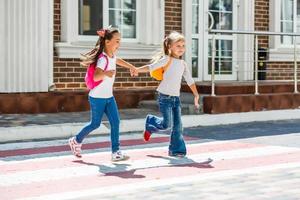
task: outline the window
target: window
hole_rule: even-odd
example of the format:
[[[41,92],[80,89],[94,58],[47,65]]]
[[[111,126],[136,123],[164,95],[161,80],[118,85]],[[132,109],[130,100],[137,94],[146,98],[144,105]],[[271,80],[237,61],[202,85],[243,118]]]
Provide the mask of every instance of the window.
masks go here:
[[[226,30],[231,30],[233,25],[232,24],[232,14],[233,16],[232,7],[233,4],[232,0],[210,0],[209,3],[209,12],[211,12],[214,18],[215,22],[213,28],[213,29]],[[209,19],[209,24],[211,24],[211,19]]]
[[[281,0],[281,6],[280,25],[280,31],[283,32],[291,33],[296,32],[300,32],[300,0]],[[293,45],[293,37],[287,36],[282,36],[281,39],[281,44],[286,45]],[[300,39],[298,36],[297,41],[297,43],[300,44]]]
[[[224,75],[233,74],[233,62],[232,64],[233,57],[232,53],[233,49],[233,44],[234,36],[229,34],[225,34],[221,35],[216,35],[216,47],[215,70],[215,75]],[[213,15],[214,21],[213,29],[224,30],[233,30],[233,4],[234,4],[233,0],[209,0],[208,10]],[[212,73],[212,41],[213,40],[209,39],[208,50],[208,67],[209,65],[208,74],[211,75]],[[209,25],[211,24],[211,20],[209,17]]]
[[[216,47],[217,53],[215,59],[215,80],[237,80],[237,74],[235,69],[239,67],[235,58],[237,57],[237,46],[241,49],[249,50],[253,45],[250,40],[241,38],[238,43],[238,39],[235,35],[229,34],[217,34],[215,35],[207,31],[208,27],[212,24],[211,18],[215,19],[213,29],[230,30],[234,30],[238,28],[242,30],[249,30],[254,27],[254,0],[241,1],[233,0],[194,0],[190,1],[183,1],[183,28],[186,38],[187,47],[191,47],[186,49],[185,59],[192,73],[193,78],[199,81],[203,81],[211,80],[212,65],[212,60],[211,41],[214,36],[216,40]],[[248,79],[248,76],[241,72],[239,75],[240,80]],[[253,67],[248,64],[242,65],[243,70]],[[244,60],[245,60],[246,55],[244,54],[239,57]],[[238,13],[243,13],[242,17],[239,17]],[[249,23],[238,23],[240,21]]]
[[[137,34],[136,33],[136,27],[137,23],[136,18],[137,13],[136,4],[136,0],[110,0],[108,4],[108,12],[104,12],[104,3],[107,3],[102,0],[79,0],[79,35],[96,35],[96,30],[104,26],[102,24],[108,24],[119,28],[122,33],[122,37],[125,38],[135,39]],[[108,22],[104,22],[104,19],[108,19]]]
[[[232,74],[233,72],[232,63],[233,57],[232,53],[233,45],[233,41],[231,40],[216,40],[216,45],[215,64],[215,75],[228,74]],[[212,74],[212,65],[211,67],[212,59],[212,40],[209,40],[209,44],[208,59],[209,68],[208,70],[209,74]]]
[[[98,1],[92,0],[79,0],[79,35],[96,35],[96,31],[100,28],[98,27],[103,27],[103,1],[101,0],[96,0]]]
[[[295,33],[300,34],[300,0],[270,0],[270,31],[275,32]],[[273,36],[268,40],[270,41],[269,48],[270,46],[269,61],[294,61],[294,54],[293,50],[294,46],[293,37],[291,36]],[[298,35],[296,38],[296,43],[299,49],[300,42],[300,38]]]
[[[192,5],[192,56],[192,64],[191,62],[192,70],[192,75],[195,79],[196,78],[199,76],[199,68],[198,70],[199,62],[199,41],[198,43],[199,39],[199,6],[200,8],[199,1],[197,0],[193,0]]]
[[[109,26],[110,24],[119,28],[123,39],[118,54],[120,57],[128,59],[143,59],[148,58],[150,59],[153,52],[159,48],[161,44],[161,40],[164,36],[164,0],[90,0],[79,0],[74,2],[74,0],[63,0],[61,3],[61,41],[55,43],[59,58],[79,58],[80,53],[87,51],[94,45],[98,38],[96,35],[96,30],[100,28]]]
[[[109,3],[109,24],[119,28],[123,34],[122,33],[123,38],[136,38],[136,1],[134,0],[110,0]]]

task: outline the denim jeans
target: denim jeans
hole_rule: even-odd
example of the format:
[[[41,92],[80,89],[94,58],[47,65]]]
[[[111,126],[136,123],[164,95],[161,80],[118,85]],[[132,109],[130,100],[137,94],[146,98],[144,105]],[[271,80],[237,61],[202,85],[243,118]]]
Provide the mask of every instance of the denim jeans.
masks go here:
[[[112,151],[113,153],[119,150],[119,129],[120,121],[119,114],[116,102],[114,97],[108,98],[94,98],[89,96],[90,109],[91,120],[76,136],[76,140],[78,143],[82,143],[83,139],[91,132],[96,129],[100,126],[103,114],[104,113],[105,113],[109,121],[111,129],[111,145]]]
[[[181,108],[180,98],[176,96],[172,96],[166,95],[159,93],[158,99],[159,107],[161,114],[162,114],[162,118],[152,115],[148,115],[146,119],[146,124],[144,128],[152,133],[158,132],[164,130],[169,130],[171,134],[170,136],[169,153],[172,154],[186,154],[186,146],[182,134]]]

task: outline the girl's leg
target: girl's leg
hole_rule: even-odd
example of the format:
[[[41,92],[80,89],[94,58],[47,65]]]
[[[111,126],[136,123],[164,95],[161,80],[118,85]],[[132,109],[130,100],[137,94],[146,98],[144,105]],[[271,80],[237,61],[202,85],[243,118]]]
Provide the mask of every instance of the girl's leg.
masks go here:
[[[145,129],[151,133],[160,131],[161,130],[165,130],[171,127],[171,120],[172,114],[171,116],[172,109],[171,105],[172,101],[171,97],[167,97],[162,95],[159,95],[158,104],[159,102],[159,109],[162,115],[162,118],[154,115],[147,115],[146,121],[146,125]]]
[[[170,141],[169,150],[169,154],[172,155],[176,156],[177,155],[186,155],[186,146],[183,138],[182,131],[183,131],[182,127],[181,114],[180,99],[176,97],[176,99],[174,105],[172,109],[173,119],[173,124]]]
[[[89,97],[90,107],[91,121],[77,134],[75,138],[77,143],[82,143],[83,139],[91,132],[96,129],[100,126],[102,117],[106,106],[106,103],[107,99],[101,98],[97,98]]]
[[[117,105],[114,97],[113,97],[109,99],[106,107],[104,112],[105,112],[107,116],[110,123],[111,131],[111,143],[112,153],[119,151],[119,145],[120,147],[119,138],[119,133],[120,119]]]

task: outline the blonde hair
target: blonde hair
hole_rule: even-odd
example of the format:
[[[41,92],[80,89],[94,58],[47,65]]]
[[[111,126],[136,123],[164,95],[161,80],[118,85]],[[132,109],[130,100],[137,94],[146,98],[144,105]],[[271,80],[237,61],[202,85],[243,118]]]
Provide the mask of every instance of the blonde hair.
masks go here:
[[[98,56],[103,52],[105,46],[105,42],[106,40],[110,40],[112,39],[114,34],[119,32],[120,31],[116,28],[110,26],[106,29],[104,29],[100,30],[104,32],[104,34],[100,36],[94,48],[90,51],[85,54],[81,54],[81,60],[80,64],[83,66],[87,67],[91,64],[97,61]]]
[[[170,46],[174,43],[180,41],[185,41],[185,39],[184,35],[178,32],[174,31],[173,31],[168,35],[166,36],[163,42],[163,46],[161,50],[152,57],[151,63],[157,62],[159,60],[164,56],[166,55],[171,56],[172,52],[170,50]]]

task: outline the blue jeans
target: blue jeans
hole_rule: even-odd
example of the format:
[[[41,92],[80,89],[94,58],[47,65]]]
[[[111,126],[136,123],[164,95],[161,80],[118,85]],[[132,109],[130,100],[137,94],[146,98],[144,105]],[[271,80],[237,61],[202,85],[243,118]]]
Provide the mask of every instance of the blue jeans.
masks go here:
[[[120,121],[119,114],[116,102],[114,97],[108,98],[94,98],[89,96],[90,110],[91,120],[76,136],[76,140],[78,143],[82,143],[83,139],[91,132],[99,127],[100,127],[101,122],[103,114],[104,113],[105,113],[109,121],[111,129],[111,145],[112,151],[113,153],[119,150],[119,129]]]
[[[170,130],[171,134],[170,139],[169,150],[169,154],[186,154],[186,147],[182,134],[181,109],[181,107],[180,98],[176,96],[172,96],[166,95],[159,93],[158,101],[159,105],[160,112],[162,113],[162,118],[152,115],[148,115],[146,119],[146,123],[145,128],[148,131],[152,133],[158,132],[164,130]]]

